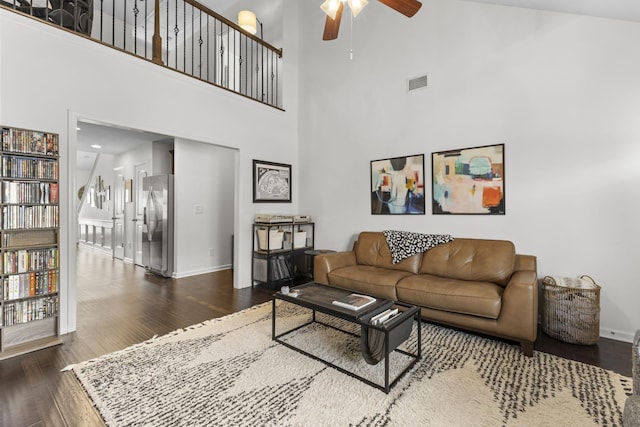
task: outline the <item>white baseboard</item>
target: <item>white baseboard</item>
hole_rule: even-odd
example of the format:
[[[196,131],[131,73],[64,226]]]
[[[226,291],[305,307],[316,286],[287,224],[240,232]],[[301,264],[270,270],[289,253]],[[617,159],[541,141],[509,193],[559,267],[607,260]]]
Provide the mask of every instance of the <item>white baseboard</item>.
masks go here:
[[[607,338],[620,341],[632,343],[636,332],[631,333],[617,330],[605,329],[607,328],[600,328],[600,338]]]
[[[98,252],[100,252],[108,255],[113,256],[113,253],[112,248],[95,245],[88,242],[83,241],[79,241],[78,244],[83,247],[90,248]]]
[[[122,261],[125,263],[130,264],[134,264],[134,260],[131,258],[124,257]]]
[[[180,272],[174,272],[172,276],[174,278],[181,278],[199,275],[204,274],[226,270],[232,268],[231,264],[226,265],[218,266],[208,268],[188,271]]]

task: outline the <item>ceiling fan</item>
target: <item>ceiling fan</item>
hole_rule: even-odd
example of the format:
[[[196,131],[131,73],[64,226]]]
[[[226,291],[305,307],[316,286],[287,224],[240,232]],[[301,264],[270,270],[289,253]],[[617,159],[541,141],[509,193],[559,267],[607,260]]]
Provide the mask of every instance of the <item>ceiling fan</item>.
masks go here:
[[[323,36],[323,40],[332,40],[337,39],[345,1],[347,1],[351,10],[352,16],[355,18],[360,11],[368,4],[368,0],[327,0],[321,5],[321,9],[327,14]],[[408,17],[414,16],[422,6],[421,2],[417,0],[377,0],[387,6]]]

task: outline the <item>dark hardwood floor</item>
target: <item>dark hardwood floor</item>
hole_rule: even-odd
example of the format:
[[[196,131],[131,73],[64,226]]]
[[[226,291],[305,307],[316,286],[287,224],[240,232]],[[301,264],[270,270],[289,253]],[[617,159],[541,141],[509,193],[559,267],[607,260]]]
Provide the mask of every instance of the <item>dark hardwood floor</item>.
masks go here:
[[[212,318],[222,316],[270,300],[271,292],[259,289],[233,289],[231,270],[180,279],[166,279],[155,276],[138,267],[121,262],[87,248],[80,247],[78,253],[78,298],[77,331],[63,337],[64,344],[0,362],[0,427],[52,426],[103,426],[102,421],[73,374],[60,372],[65,366],[118,350],[153,337]],[[535,349],[599,366],[631,377],[631,344],[605,339],[593,346],[576,346],[554,340],[540,332]]]

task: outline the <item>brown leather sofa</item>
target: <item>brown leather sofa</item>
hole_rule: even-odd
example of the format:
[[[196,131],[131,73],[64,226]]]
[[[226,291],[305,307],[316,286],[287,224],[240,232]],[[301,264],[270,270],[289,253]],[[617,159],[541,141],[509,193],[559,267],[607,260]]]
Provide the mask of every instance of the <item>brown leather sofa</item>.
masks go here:
[[[361,232],[351,251],[322,254],[315,257],[314,276],[315,282],[420,306],[422,318],[438,323],[504,338],[519,342],[525,355],[532,356],[537,333],[538,298],[536,256],[516,254],[514,244],[509,241],[458,238],[393,264],[390,250],[383,232]]]

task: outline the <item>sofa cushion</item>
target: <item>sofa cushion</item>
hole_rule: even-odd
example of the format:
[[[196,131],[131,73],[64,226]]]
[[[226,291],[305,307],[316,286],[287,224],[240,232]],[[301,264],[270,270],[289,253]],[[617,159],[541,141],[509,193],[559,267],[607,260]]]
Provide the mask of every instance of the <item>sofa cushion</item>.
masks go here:
[[[477,316],[495,319],[499,317],[504,288],[496,284],[488,282],[459,280],[424,274],[405,277],[397,284],[396,291],[399,300],[404,302],[429,308]]]
[[[329,285],[351,290],[357,293],[361,293],[379,297],[397,300],[396,289],[396,285],[402,278],[412,275],[408,272],[386,269],[377,267],[360,265],[356,265],[336,269],[328,273]]]
[[[512,242],[501,240],[467,239],[457,238],[453,241],[435,247],[425,252],[422,258],[420,273],[433,275],[455,279],[494,283],[505,287],[514,271],[515,261],[515,248]]]
[[[409,257],[396,264],[392,263],[392,256],[384,234],[381,232],[361,232],[355,245],[355,253],[358,264],[408,272],[416,274],[419,271],[422,254],[417,254]]]

